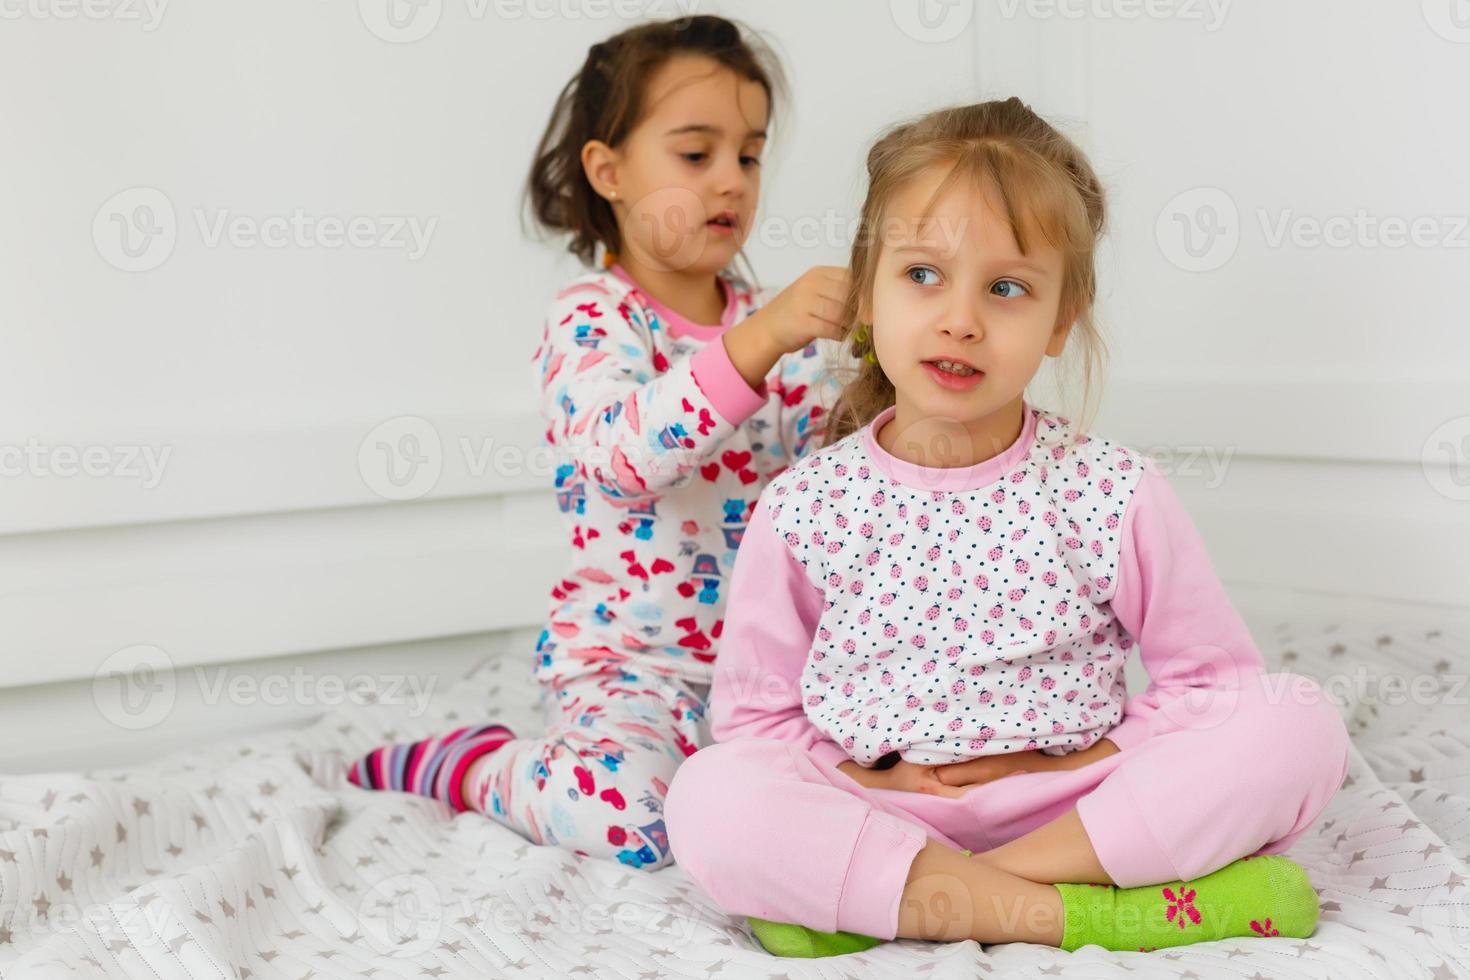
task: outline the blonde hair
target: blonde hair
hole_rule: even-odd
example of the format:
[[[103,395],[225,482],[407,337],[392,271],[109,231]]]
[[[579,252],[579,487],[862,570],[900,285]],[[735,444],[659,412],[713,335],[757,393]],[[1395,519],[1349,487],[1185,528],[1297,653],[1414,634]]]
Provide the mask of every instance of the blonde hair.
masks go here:
[[[1092,313],[1096,297],[1095,250],[1104,226],[1104,192],[1090,164],[1079,148],[1015,97],[936,111],[889,130],[871,149],[866,160],[869,184],[850,258],[850,285],[843,316],[851,356],[857,359],[856,375],[844,385],[825,428],[823,447],[858,430],[895,402],[895,390],[879,364],[866,358],[872,347],[871,331],[864,337],[852,336],[860,311],[871,294],[881,243],[878,230],[893,199],[906,184],[934,166],[951,166],[934,196],[935,201],[957,180],[986,181],[996,190],[1021,253],[1027,253],[1029,233],[1036,231],[1063,254],[1065,266],[1058,323],[1073,322],[1068,348],[1075,338],[1081,349],[1083,397],[1079,434],[1087,430],[1094,379],[1102,372],[1108,352]]]

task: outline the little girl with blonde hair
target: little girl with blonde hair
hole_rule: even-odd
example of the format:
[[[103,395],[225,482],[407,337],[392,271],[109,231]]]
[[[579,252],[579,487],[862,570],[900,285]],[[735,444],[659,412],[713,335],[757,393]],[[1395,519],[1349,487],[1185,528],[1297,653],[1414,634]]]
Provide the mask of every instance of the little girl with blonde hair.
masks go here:
[[[858,950],[895,937],[1143,950],[1229,937],[1310,936],[1318,918],[1318,898],[1301,866],[1280,855],[1316,821],[1348,772],[1348,735],[1335,707],[1308,677],[1269,673],[1217,577],[1200,537],[1162,471],[1138,450],[1098,437],[1024,394],[1043,362],[1078,344],[1096,362],[1094,250],[1104,224],[1104,194],[1090,164],[1074,145],[1016,98],[938,111],[888,132],[873,148],[845,315],[859,372],[842,393],[825,444],[764,489],[738,555],[708,713],[714,740],[679,769],[665,806],[677,863],[728,912],[747,916],[758,940],[771,952],[806,957]],[[1122,668],[1135,642],[1152,683],[1129,698]]]

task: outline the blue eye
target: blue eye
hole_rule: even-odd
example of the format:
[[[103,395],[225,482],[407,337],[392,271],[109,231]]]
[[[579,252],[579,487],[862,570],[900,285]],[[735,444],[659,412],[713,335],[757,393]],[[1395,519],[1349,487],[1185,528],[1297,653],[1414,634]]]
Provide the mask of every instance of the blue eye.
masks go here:
[[[1013,280],[1001,280],[994,284],[992,290],[994,294],[1006,298],[1012,298],[1030,293],[1027,289],[1019,283]],[[1010,287],[1010,292],[995,292],[1003,287]]]
[[[914,284],[924,285],[933,284],[920,281],[921,280],[914,278],[916,274],[920,275],[927,274],[937,277],[937,272],[931,268],[920,266],[915,266],[907,270],[906,274]]]

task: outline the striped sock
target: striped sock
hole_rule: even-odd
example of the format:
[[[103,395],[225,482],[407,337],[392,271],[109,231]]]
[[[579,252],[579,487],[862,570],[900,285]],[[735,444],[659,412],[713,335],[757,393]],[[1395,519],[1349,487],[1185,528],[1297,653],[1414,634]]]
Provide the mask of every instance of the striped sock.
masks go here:
[[[460,795],[463,778],[471,763],[515,737],[510,729],[500,723],[480,726],[468,726],[416,742],[392,744],[374,749],[351,766],[347,775],[348,781],[364,789],[409,792],[438,799],[449,804],[454,811],[463,812],[471,808]]]

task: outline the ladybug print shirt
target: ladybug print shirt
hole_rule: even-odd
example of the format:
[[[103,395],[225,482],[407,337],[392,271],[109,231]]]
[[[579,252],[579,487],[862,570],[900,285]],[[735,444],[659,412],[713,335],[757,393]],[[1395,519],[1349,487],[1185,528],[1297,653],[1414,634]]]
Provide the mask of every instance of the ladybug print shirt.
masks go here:
[[[560,291],[551,304],[532,366],[546,427],[543,444],[556,448],[555,495],[573,550],[572,564],[551,591],[549,621],[535,648],[537,678],[549,682],[626,661],[695,684],[708,684],[721,637],[729,575],[756,501],[769,480],[818,443],[815,439],[836,394],[829,369],[836,345],[824,339],[782,356],[759,388],[752,388],[732,363],[720,335],[759,308],[762,297],[732,276],[719,278],[727,300],[719,325],[694,324],[644,293],[620,266],[579,276]]]
[[[864,428],[792,465],[766,488],[747,531],[733,578],[724,640],[710,696],[711,731],[717,742],[748,735],[791,740],[831,765],[847,757],[867,766],[892,753],[913,764],[944,764],[1027,749],[1059,756],[1091,745],[1104,735],[1123,749],[1147,736],[1146,721],[1127,719],[1123,665],[1135,641],[1151,680],[1149,697],[1184,698],[1194,687],[1234,687],[1264,670],[1263,659],[1216,576],[1196,529],[1157,464],[1133,449],[1075,431],[1069,419],[1024,403],[1021,436],[1004,452],[970,467],[927,467],[893,457],[876,436],[897,411],[891,406]]]

